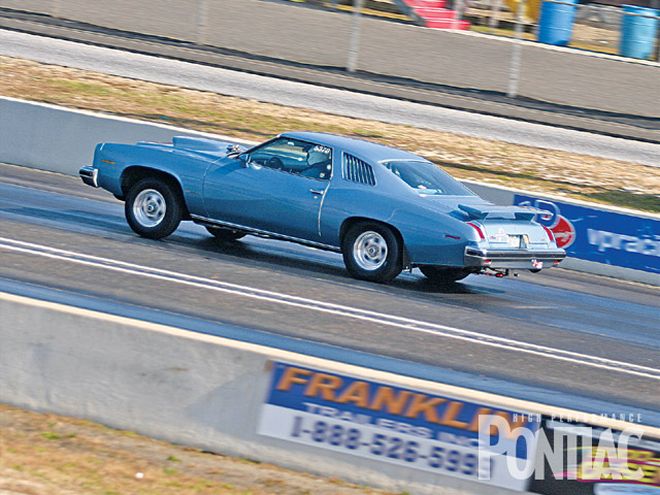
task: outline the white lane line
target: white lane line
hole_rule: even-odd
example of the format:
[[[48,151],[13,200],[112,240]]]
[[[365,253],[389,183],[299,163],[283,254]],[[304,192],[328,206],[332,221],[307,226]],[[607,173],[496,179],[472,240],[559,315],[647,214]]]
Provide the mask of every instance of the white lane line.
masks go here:
[[[570,351],[448,326],[336,304],[300,297],[278,292],[209,279],[202,277],[145,266],[108,258],[99,257],[38,244],[0,237],[0,249],[44,257],[92,267],[201,288],[274,303],[306,309],[413,331],[539,356],[549,359],[558,360],[652,379],[660,381],[660,369]]]

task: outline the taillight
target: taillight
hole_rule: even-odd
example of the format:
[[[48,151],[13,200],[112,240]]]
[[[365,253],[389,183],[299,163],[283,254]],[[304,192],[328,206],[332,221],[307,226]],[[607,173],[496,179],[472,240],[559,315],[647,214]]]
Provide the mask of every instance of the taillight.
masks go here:
[[[472,222],[467,222],[467,224],[471,226],[477,233],[479,237],[479,240],[485,240],[485,236],[483,231],[481,227],[477,224]]]
[[[548,237],[551,242],[556,242],[556,240],[554,234],[551,229],[546,226],[542,225],[541,225],[545,231]]]

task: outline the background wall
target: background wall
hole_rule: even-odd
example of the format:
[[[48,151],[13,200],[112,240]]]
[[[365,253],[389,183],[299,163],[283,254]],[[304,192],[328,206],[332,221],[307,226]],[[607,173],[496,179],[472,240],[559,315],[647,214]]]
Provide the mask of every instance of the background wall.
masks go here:
[[[345,68],[347,61],[352,15],[262,0],[144,0],[137,2],[126,0],[105,1],[99,0],[0,0],[0,7],[40,12],[104,27],[197,42],[251,54],[324,67]],[[358,68],[368,72],[457,87],[506,92],[513,42],[506,38],[432,29],[364,17],[362,23],[362,40]],[[657,83],[660,65],[585,53],[526,42],[523,49],[520,94],[527,97],[574,106],[651,117],[660,117],[660,101]]]

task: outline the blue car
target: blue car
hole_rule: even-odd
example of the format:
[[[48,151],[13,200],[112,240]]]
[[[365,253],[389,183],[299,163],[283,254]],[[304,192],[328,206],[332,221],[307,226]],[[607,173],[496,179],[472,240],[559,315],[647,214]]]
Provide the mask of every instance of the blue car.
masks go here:
[[[356,278],[380,282],[392,281],[403,270],[419,267],[424,275],[437,284],[452,283],[474,273],[491,273],[501,277],[514,268],[535,271],[558,264],[566,254],[558,248],[551,231],[533,220],[539,210],[510,206],[495,206],[479,197],[436,165],[412,153],[365,141],[323,133],[290,132],[246,150],[236,143],[193,137],[175,137],[171,144],[140,142],[134,145],[105,143],[97,145],[93,165],[81,168],[80,176],[86,184],[108,190],[125,203],[125,213],[129,226],[142,237],[158,239],[171,235],[183,220],[190,220],[202,225],[221,242],[235,241],[246,235],[255,235],[284,240],[342,253],[347,270]]]

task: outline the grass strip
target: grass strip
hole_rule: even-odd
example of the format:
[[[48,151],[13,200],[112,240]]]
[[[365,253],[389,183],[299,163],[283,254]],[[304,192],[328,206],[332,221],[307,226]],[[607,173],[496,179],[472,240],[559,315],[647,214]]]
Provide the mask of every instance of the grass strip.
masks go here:
[[[125,494],[144,495],[387,495],[386,492],[344,482],[335,478],[320,477],[281,468],[249,459],[213,454],[148,438],[129,431],[117,430],[87,421],[57,415],[32,412],[0,404],[0,493],[22,495],[121,495]]]

